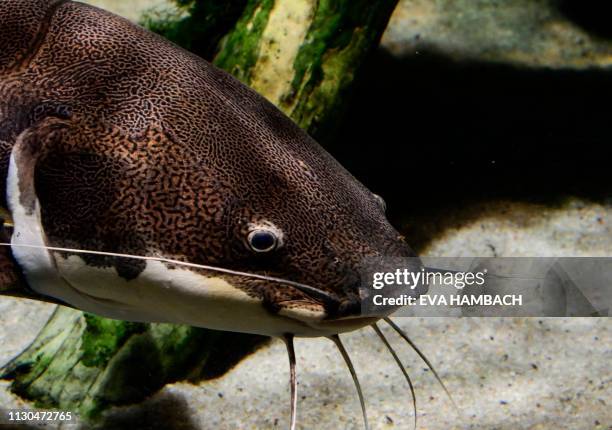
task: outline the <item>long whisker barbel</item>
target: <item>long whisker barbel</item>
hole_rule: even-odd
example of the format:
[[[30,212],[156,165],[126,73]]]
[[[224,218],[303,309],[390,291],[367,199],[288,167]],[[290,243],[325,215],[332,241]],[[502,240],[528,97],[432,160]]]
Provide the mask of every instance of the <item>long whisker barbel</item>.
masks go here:
[[[290,425],[289,430],[296,430],[297,414],[297,389],[296,366],[296,361],[294,347],[294,335],[290,334],[286,334],[282,337],[286,345],[289,359],[290,369],[290,376],[291,398],[291,412]]]
[[[364,422],[364,426],[365,430],[370,430],[366,409],[365,401],[359,380],[357,376],[356,372],[349,355],[343,344],[340,339],[340,338],[337,334],[335,335],[329,336],[329,339],[333,341],[337,347],[341,354],[349,370],[351,375],[358,394],[362,412]]]
[[[429,360],[424,354],[400,327],[392,321],[389,317],[384,317],[384,321],[392,327],[413,349],[426,364],[430,369],[434,376],[445,392],[458,414],[461,415],[460,409],[459,409],[449,391],[445,385],[435,369]]]
[[[316,298],[326,303],[337,303],[338,299],[320,289],[304,284],[292,281],[265,275],[256,274],[212,266],[186,262],[162,257],[145,256],[99,251],[77,249],[58,247],[40,245],[20,244],[13,244],[4,242],[0,242],[0,246],[31,248],[60,252],[103,256],[151,261],[165,262],[165,263],[195,268],[238,276],[243,276],[263,280],[285,284],[297,289],[313,298]]]
[[[370,325],[384,344],[393,357],[396,363],[402,372],[409,386],[412,398],[414,411],[414,426],[415,430],[417,429],[417,407],[415,391],[414,386],[403,364],[399,358],[396,352],[390,344],[376,323]]]

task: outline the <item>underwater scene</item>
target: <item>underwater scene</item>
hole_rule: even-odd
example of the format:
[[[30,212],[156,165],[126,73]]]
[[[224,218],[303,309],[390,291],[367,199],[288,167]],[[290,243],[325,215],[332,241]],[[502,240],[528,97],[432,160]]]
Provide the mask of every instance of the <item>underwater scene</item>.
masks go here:
[[[0,429],[219,430],[241,429],[612,430],[612,134],[612,29],[607,2],[533,0],[0,0]]]

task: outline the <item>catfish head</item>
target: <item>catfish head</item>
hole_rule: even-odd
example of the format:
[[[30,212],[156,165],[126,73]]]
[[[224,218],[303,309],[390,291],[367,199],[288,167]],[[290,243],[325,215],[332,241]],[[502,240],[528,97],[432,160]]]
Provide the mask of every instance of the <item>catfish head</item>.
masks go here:
[[[12,254],[30,288],[41,295],[90,312],[122,320],[171,322],[216,329],[271,335],[327,336],[369,325],[378,318],[362,315],[364,275],[369,261],[415,256],[398,232],[387,222],[383,200],[365,187],[297,125],[264,98],[222,70],[126,20],[87,5],[63,1],[3,0],[0,10],[2,22],[19,23],[1,30],[1,47],[11,38],[19,39],[0,62],[0,141],[6,201],[13,219]]]

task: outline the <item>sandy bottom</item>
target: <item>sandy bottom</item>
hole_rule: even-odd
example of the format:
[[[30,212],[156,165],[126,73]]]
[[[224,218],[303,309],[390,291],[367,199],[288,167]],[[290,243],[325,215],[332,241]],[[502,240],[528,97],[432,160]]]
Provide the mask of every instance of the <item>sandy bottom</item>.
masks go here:
[[[429,357],[446,383],[461,411],[460,417],[431,374],[411,349],[389,330],[385,330],[407,367],[417,389],[419,429],[609,429],[612,424],[612,320],[606,318],[540,319],[498,318],[397,318],[398,322]],[[104,428],[199,429],[216,429],[287,428],[289,400],[287,358],[282,342],[273,342],[270,346],[247,358],[224,377],[195,386],[185,383],[172,384],[142,404],[113,410],[107,418]],[[362,429],[359,405],[349,374],[332,343],[326,340],[298,339],[296,343],[299,381],[299,427],[306,429]],[[414,419],[408,388],[395,364],[371,329],[343,336],[363,383],[372,429],[410,429]],[[0,303],[0,365],[28,344],[47,317],[52,307],[31,302],[2,299]],[[7,392],[7,382],[0,383],[0,404],[4,408],[24,407],[24,403]]]

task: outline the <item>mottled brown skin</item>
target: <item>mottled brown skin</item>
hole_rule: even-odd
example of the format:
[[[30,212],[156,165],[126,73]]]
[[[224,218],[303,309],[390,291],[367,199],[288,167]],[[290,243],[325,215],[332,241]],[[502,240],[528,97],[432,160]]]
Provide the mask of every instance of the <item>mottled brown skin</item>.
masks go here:
[[[331,319],[359,312],[358,285],[364,258],[374,256],[413,256],[411,251],[387,221],[378,200],[312,139],[270,103],[226,73],[199,58],[117,16],[83,4],[48,0],[1,0],[0,7],[0,185],[4,190],[10,151],[19,136],[32,150],[36,194],[41,204],[43,224],[49,245],[144,255],[163,255],[192,262],[276,276],[316,286],[338,298],[338,306],[326,309]],[[309,306],[319,301],[289,286],[234,278],[231,282],[259,299],[273,312],[284,306]],[[270,253],[255,254],[247,245],[248,225],[265,220],[273,223],[284,232],[283,246]],[[115,266],[120,276],[133,280],[144,267],[141,261],[84,256],[90,265]]]

